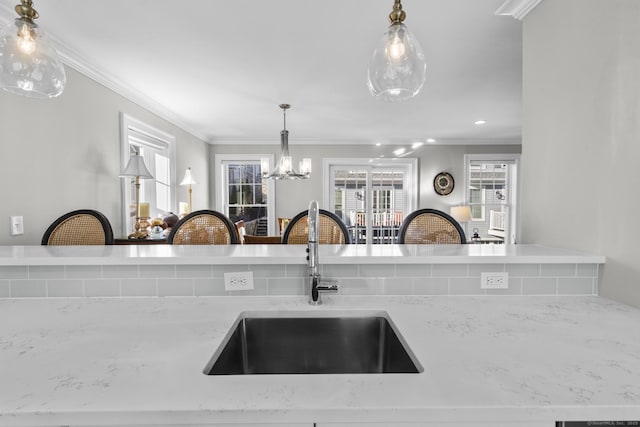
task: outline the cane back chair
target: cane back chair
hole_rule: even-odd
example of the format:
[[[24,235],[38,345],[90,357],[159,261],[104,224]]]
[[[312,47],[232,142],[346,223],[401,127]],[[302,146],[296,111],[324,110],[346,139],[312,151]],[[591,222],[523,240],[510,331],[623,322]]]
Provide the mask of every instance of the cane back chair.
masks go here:
[[[44,233],[41,244],[44,245],[112,245],[114,241],[113,231],[109,221],[103,214],[97,211],[84,209],[82,210],[77,210],[64,214],[53,222]]]
[[[198,210],[188,214],[179,221],[172,229],[167,240],[168,244],[181,245],[192,245],[235,244],[239,243],[239,238],[237,229],[234,223],[227,217],[219,212],[211,210]]]
[[[319,209],[318,230],[318,244],[349,244],[351,241],[349,233],[343,221],[336,215],[329,211]],[[308,240],[308,211],[306,210],[301,212],[291,219],[283,233],[282,240],[282,244],[307,244]]]
[[[398,243],[403,244],[466,244],[466,239],[465,234],[459,223],[451,216],[441,211],[433,209],[420,209],[409,214],[403,222],[398,233]]]

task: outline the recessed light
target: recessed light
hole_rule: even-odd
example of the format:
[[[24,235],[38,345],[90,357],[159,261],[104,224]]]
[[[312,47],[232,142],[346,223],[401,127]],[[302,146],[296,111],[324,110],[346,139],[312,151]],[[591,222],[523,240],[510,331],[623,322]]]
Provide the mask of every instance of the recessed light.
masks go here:
[[[416,149],[424,145],[424,143],[422,142],[414,142],[411,147],[412,149]]]
[[[404,148],[399,148],[393,151],[393,153],[394,155],[399,156],[405,153],[406,149]]]
[[[473,123],[476,125],[482,125],[487,123],[487,121],[485,120],[478,120]]]
[[[375,144],[375,146],[381,146],[382,144],[378,142],[378,143]]]
[[[429,138],[425,141],[428,143],[434,143],[437,141],[433,138]]]

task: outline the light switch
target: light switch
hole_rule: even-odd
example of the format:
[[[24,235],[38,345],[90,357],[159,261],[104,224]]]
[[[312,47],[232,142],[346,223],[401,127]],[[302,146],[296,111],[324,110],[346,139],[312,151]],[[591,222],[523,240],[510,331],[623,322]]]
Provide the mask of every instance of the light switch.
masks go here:
[[[24,216],[11,216],[10,219],[10,234],[13,236],[22,235],[24,234],[23,217]]]

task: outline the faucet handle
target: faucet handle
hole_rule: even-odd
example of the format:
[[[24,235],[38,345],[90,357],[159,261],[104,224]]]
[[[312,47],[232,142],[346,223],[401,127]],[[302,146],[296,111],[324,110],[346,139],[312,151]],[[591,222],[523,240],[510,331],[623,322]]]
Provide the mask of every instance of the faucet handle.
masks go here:
[[[318,283],[317,288],[318,292],[323,293],[337,293],[339,289],[339,282],[336,280],[322,280]]]

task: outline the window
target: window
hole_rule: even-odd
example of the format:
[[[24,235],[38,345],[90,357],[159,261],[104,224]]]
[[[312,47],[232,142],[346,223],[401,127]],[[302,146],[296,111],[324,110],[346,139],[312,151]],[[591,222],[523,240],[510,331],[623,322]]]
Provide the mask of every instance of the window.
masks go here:
[[[476,228],[481,240],[489,242],[502,242],[515,243],[517,231],[517,169],[519,158],[519,154],[485,155],[465,155],[465,193],[466,203],[471,207],[472,219],[466,226],[470,229],[466,230],[467,235],[472,235]]]
[[[226,215],[234,222],[243,220],[247,234],[256,235],[276,235],[275,204],[273,197],[273,182],[269,180],[262,180],[261,159],[268,158],[272,169],[273,155],[216,155],[215,159],[217,175],[220,183],[216,186],[216,209]]]
[[[171,212],[175,212],[175,137],[135,119],[121,112],[120,118],[121,122],[122,169],[126,165],[132,153],[139,152],[154,179],[140,179],[140,202],[149,203],[149,217],[156,217]],[[123,179],[123,232],[126,236],[133,231],[135,223],[135,180]]]
[[[397,242],[397,234],[404,217],[417,208],[417,159],[401,159],[392,161],[378,160],[372,163],[367,159],[324,159],[324,206],[332,211],[344,221],[351,234],[351,242],[358,243],[388,244]]]

